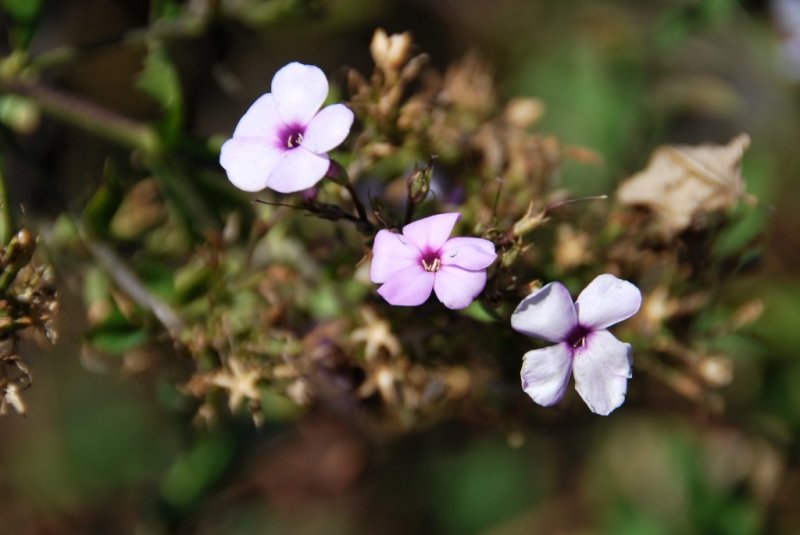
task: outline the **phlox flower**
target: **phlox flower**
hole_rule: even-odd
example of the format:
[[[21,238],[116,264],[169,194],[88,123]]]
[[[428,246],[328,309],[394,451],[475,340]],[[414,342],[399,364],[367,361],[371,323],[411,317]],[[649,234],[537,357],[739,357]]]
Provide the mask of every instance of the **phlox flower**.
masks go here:
[[[319,110],[328,93],[328,82],[324,74],[318,67],[294,62],[286,65],[274,75],[271,85],[272,92],[258,98],[240,120],[231,138],[222,145],[220,162],[234,186],[246,191],[258,191],[268,187],[283,194],[310,188],[326,175],[330,164],[327,152],[341,144],[349,133],[354,117],[353,112],[343,104],[333,104]]]
[[[484,239],[468,237],[448,238],[456,223],[460,218],[460,213],[446,213],[432,216],[410,223],[403,228],[402,234],[384,230],[378,232],[374,241],[370,277],[373,282],[383,284],[377,291],[390,304],[400,306],[416,306],[425,302],[433,291],[441,302],[450,309],[461,309],[467,307],[482,291],[486,282],[486,268],[497,258],[493,242]]]
[[[522,388],[536,403],[545,406],[553,405],[563,398],[568,386],[570,375],[574,375],[577,391],[593,413],[607,415],[623,403],[632,366],[632,352],[630,344],[620,342],[606,328],[636,314],[641,304],[641,293],[635,285],[609,274],[603,274],[594,279],[581,293],[574,304],[567,288],[558,282],[550,283],[525,298],[512,314],[511,325],[517,331],[555,343],[551,346],[527,352],[524,356],[521,372]]]

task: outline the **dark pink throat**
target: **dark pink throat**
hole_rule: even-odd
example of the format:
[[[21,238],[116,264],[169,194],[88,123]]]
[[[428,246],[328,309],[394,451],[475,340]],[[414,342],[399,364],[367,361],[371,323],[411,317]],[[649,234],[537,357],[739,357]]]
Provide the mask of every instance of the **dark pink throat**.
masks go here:
[[[566,340],[573,348],[577,348],[582,346],[585,344],[586,336],[590,333],[590,329],[587,328],[578,324],[572,330],[567,337]]]
[[[423,254],[421,261],[421,265],[425,271],[432,272],[437,272],[441,267],[441,260],[438,251],[434,253],[430,252]]]

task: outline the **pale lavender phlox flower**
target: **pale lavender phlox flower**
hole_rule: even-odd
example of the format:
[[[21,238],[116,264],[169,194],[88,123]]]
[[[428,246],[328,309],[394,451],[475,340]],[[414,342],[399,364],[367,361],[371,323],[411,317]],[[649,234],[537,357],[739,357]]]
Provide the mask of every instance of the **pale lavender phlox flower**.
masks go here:
[[[486,268],[497,258],[493,242],[484,239],[469,237],[448,238],[456,223],[460,218],[460,213],[446,213],[432,216],[411,223],[403,228],[402,234],[384,230],[378,232],[374,241],[370,277],[373,282],[383,284],[377,291],[390,304],[400,306],[416,306],[425,302],[433,291],[441,302],[450,309],[461,309],[467,307],[482,291],[486,282]]]
[[[354,117],[353,112],[343,104],[333,104],[319,110],[328,93],[328,80],[318,67],[292,62],[280,69],[273,77],[271,86],[272,92],[259,97],[240,120],[231,138],[222,146],[220,162],[234,186],[246,191],[258,191],[268,187],[283,194],[307,189],[317,183],[327,172],[330,164],[327,152],[341,144],[349,133]]]
[[[606,416],[623,403],[632,366],[632,352],[630,344],[620,342],[606,328],[635,315],[641,305],[641,293],[635,285],[609,274],[603,274],[594,279],[583,291],[574,304],[567,288],[558,282],[549,283],[523,300],[511,316],[512,328],[522,333],[557,343],[548,347],[527,352],[524,356],[521,375],[523,389],[537,404],[549,406],[561,400],[567,391],[570,375],[574,374],[577,390],[592,412]]]

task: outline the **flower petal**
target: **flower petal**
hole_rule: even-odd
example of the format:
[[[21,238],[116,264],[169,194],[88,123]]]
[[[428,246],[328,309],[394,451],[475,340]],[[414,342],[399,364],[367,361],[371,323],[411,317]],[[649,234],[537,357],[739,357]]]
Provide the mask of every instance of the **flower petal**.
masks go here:
[[[471,271],[454,266],[443,266],[435,274],[434,290],[438,299],[448,308],[456,310],[466,308],[481,292],[485,286],[487,277],[485,270]]]
[[[581,293],[576,301],[579,321],[582,326],[593,329],[603,329],[626,319],[636,314],[641,305],[642,298],[639,289],[629,282],[608,274],[604,274],[595,278]]]
[[[421,253],[415,245],[403,235],[386,230],[380,230],[376,235],[373,246],[373,255],[370,270],[371,281],[375,283],[383,283],[400,271],[413,264],[419,264]]]
[[[518,306],[511,317],[511,324],[514,329],[525,334],[554,342],[563,342],[577,324],[577,316],[574,304],[567,288],[558,282],[552,282],[525,298]]]
[[[286,125],[298,125],[306,126],[320,108],[328,93],[328,82],[322,70],[315,66],[292,62],[280,69],[273,77],[271,86],[278,112]]]
[[[441,249],[441,261],[444,266],[451,265],[470,270],[478,270],[485,269],[496,259],[495,246],[491,241],[479,238],[467,237],[456,237],[448,240]]]
[[[273,145],[277,143],[277,137],[279,132],[284,126],[281,118],[276,107],[275,100],[272,94],[265,94],[258,98],[245,113],[239,121],[233,134],[233,138],[257,138],[262,139]]]
[[[354,119],[354,114],[345,104],[334,104],[324,108],[312,118],[305,131],[302,146],[307,149],[318,154],[328,152],[342,143],[348,135]]]
[[[632,375],[632,350],[630,344],[620,342],[608,330],[600,330],[591,333],[586,337],[585,344],[575,350],[573,367],[577,390],[592,412],[602,415],[607,415],[623,403],[627,389],[627,381]]]
[[[266,187],[270,176],[276,166],[281,161],[282,152],[262,139],[244,138],[231,138],[222,145],[220,156],[220,164],[226,170],[228,178],[236,187],[245,191],[260,191]]]
[[[420,265],[414,264],[403,269],[396,273],[381,286],[377,291],[388,302],[393,305],[400,306],[416,306],[425,302],[429,297],[434,284],[434,273],[425,271]]]
[[[561,343],[525,353],[521,371],[522,389],[538,404],[544,406],[550,406],[560,401],[566,393],[572,369],[572,348],[566,343]]]
[[[330,164],[327,154],[318,155],[308,151],[301,147],[283,153],[283,159],[278,162],[268,179],[267,187],[281,193],[289,193],[303,190],[314,186],[326,173]]]
[[[446,213],[427,217],[406,225],[403,229],[403,235],[410,239],[423,253],[436,252],[440,250],[445,244],[454,226],[461,216],[459,213]]]

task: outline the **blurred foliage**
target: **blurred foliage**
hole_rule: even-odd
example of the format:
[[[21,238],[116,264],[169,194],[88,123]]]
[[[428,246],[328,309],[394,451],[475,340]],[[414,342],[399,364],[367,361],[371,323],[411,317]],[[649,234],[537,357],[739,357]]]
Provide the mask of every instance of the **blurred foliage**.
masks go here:
[[[800,164],[797,85],[782,77],[774,51],[783,44],[765,3],[728,0],[461,3],[451,0],[430,3],[281,0],[155,0],[146,3],[81,0],[73,3],[3,0],[0,72],[0,151],[10,199],[1,198],[3,307],[2,407],[37,375],[23,399],[29,417],[0,420],[0,525],[18,532],[367,533],[792,533],[800,521],[798,338],[800,292],[795,175]],[[642,313],[617,331],[634,346],[635,370],[626,404],[607,420],[591,417],[573,393],[557,408],[539,409],[518,388],[519,359],[532,343],[505,328],[510,310],[529,287],[558,278],[575,292],[596,274],[609,269],[636,281],[646,296]],[[336,158],[347,170],[370,219],[354,212],[353,194],[326,180],[313,198],[293,199],[303,210],[257,203],[229,186],[217,164],[219,145],[280,65],[295,59],[321,65],[358,115],[358,128]],[[494,240],[501,255],[483,298],[458,315],[430,303],[417,310],[392,309],[377,300],[365,274],[371,234],[383,225],[403,226],[408,202],[415,217],[448,207],[463,211],[462,230]],[[727,143],[745,131],[753,142],[742,160],[744,191],[723,206],[693,212],[691,224],[665,233],[654,205],[624,206],[613,196],[617,186],[643,168],[656,149]],[[399,63],[369,47],[374,28],[411,32],[415,43]],[[37,352],[29,331],[51,332],[55,298],[50,263],[58,270],[61,345]],[[16,256],[25,224],[40,234],[36,257],[29,241]],[[562,202],[607,193],[607,201]],[[286,201],[266,193],[258,197],[269,203]]]

